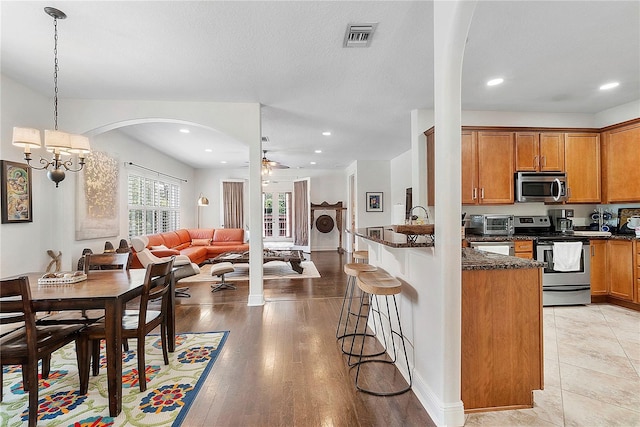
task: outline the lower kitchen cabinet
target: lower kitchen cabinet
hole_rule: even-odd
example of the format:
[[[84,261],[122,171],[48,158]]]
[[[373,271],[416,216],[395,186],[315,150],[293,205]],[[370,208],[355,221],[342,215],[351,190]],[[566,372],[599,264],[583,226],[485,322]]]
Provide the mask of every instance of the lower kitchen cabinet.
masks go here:
[[[634,242],[626,240],[609,240],[607,246],[607,262],[609,295],[613,297],[628,301],[633,301],[634,297],[634,271],[637,267],[635,263]]]
[[[515,256],[521,258],[529,259],[533,259],[533,240],[514,240],[514,248]]]
[[[635,258],[634,264],[635,268],[635,295],[634,300],[636,303],[640,303],[640,240],[633,241]]]
[[[590,257],[591,279],[591,296],[604,296],[608,295],[607,281],[607,240],[590,240],[590,251],[591,259]]]
[[[533,390],[543,389],[542,289],[540,268],[525,269],[462,270],[462,297],[461,318],[462,326],[461,395],[466,413],[506,409],[533,408]]]

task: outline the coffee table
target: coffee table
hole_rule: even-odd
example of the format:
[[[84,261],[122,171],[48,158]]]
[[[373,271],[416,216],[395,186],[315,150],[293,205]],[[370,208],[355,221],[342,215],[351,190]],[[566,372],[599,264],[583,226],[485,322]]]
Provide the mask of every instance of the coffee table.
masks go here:
[[[300,250],[269,250],[265,249],[263,253],[263,263],[274,261],[278,261],[289,262],[293,270],[300,274],[303,274],[303,268],[300,263],[305,260],[304,253]],[[209,260],[210,263],[228,262],[233,263],[249,263],[249,251],[239,252],[241,251],[229,251],[221,254]]]

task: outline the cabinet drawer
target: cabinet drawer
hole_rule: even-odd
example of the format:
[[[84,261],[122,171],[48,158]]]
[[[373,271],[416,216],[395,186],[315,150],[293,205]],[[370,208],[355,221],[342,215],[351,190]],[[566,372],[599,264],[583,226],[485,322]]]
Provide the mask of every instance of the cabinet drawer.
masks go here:
[[[532,252],[516,252],[514,255],[515,257],[527,259],[533,259],[533,255]]]
[[[533,250],[533,241],[527,240],[519,241],[521,240],[517,240],[515,241],[514,242],[515,252],[532,252]]]

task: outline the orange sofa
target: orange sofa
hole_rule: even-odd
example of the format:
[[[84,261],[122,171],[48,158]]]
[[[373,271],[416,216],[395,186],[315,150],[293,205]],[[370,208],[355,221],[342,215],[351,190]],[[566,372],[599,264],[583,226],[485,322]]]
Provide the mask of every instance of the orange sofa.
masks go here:
[[[147,246],[154,255],[160,257],[182,254],[188,256],[191,261],[199,265],[211,258],[228,251],[249,251],[249,244],[244,242],[244,229],[222,229],[183,229],[157,234],[147,235],[149,242]],[[131,268],[143,268],[137,257],[135,250],[133,252]]]

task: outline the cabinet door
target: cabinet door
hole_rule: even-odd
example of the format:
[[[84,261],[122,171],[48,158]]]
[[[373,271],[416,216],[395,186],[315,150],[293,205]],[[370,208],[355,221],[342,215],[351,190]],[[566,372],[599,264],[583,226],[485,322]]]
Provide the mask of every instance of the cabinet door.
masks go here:
[[[478,132],[477,141],[479,201],[480,204],[514,204],[514,142],[515,134],[512,132]]]
[[[461,174],[462,196],[462,204],[478,204],[477,165],[477,142],[476,140],[477,132],[467,131],[463,131],[461,138],[461,165],[462,169]]]
[[[564,133],[541,133],[539,139],[539,151],[540,155],[539,166],[539,171],[560,172],[564,171],[565,165],[565,160]]]
[[[633,242],[621,240],[608,240],[607,257],[608,280],[609,292],[611,296],[630,301],[633,299],[634,273],[634,269]]]
[[[604,201],[608,203],[625,202],[632,202],[637,203],[640,199],[640,158],[640,122],[632,125],[609,131],[603,133],[603,173]]]
[[[590,267],[591,271],[590,275],[591,291],[591,296],[605,296],[608,294],[607,283],[607,240],[592,240],[590,243]]]
[[[539,134],[535,132],[517,132],[515,138],[515,171],[538,171],[539,163]]]
[[[640,303],[640,240],[636,240],[633,242],[635,258],[634,264],[635,268],[635,289],[634,300],[636,303]]]
[[[601,198],[600,173],[600,147],[599,134],[581,133],[567,133],[565,136],[565,163],[567,179],[568,194],[567,203],[587,203],[600,202]]]

